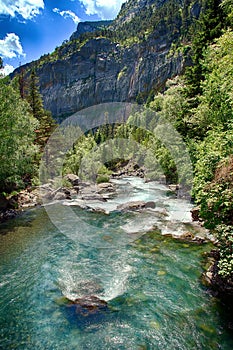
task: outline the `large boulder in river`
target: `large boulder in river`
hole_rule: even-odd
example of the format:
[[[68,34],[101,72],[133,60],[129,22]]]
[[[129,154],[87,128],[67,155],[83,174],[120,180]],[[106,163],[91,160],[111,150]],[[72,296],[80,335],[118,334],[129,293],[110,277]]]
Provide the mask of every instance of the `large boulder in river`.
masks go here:
[[[99,297],[93,296],[86,296],[84,297],[75,299],[74,301],[70,301],[67,307],[71,309],[75,312],[76,315],[85,316],[85,317],[98,314],[99,313],[108,311],[108,305],[106,301],[98,298]]]
[[[126,211],[131,211],[145,209],[151,208],[155,208],[155,203],[152,201],[147,202],[143,201],[131,201],[133,202],[129,202],[121,204],[117,206],[117,210]]]
[[[116,188],[115,187],[112,183],[108,182],[109,183],[102,183],[98,184],[98,190],[97,190],[99,194],[107,193],[112,192],[110,193],[114,192]]]

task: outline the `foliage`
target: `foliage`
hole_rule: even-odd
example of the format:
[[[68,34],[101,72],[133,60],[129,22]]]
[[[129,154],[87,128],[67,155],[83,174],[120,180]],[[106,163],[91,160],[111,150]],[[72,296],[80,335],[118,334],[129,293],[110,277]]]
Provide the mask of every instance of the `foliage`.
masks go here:
[[[84,164],[86,157],[90,152],[96,145],[96,143],[94,138],[90,133],[86,136],[84,135],[79,138],[73,148],[73,149],[68,152],[65,159],[63,173],[66,174],[70,173],[79,174],[80,168]],[[93,164],[86,162],[88,165],[88,169]]]
[[[214,178],[215,172],[220,161],[222,161],[228,156],[232,153],[233,145],[233,138],[232,134],[233,130],[232,128],[232,124],[229,124],[229,130],[225,131],[218,129],[208,132],[207,136],[203,142],[196,144],[196,148],[197,160],[195,164],[195,173],[193,194],[198,204],[202,201],[204,194],[204,189],[207,184],[209,185]],[[208,196],[208,189],[207,194]]]
[[[232,29],[233,25],[233,5],[232,0],[223,0],[221,4],[221,6],[227,15],[228,21],[228,23],[231,27]]]
[[[108,175],[98,175],[97,179],[96,180],[97,184],[108,182],[109,182],[110,178]]]
[[[191,52],[192,62],[193,62],[192,66],[186,69],[185,74],[186,81],[189,86],[189,97],[193,97],[197,94],[202,92],[201,87],[201,83],[204,79],[205,70],[202,64],[202,60],[204,57],[205,49],[207,48],[208,44],[212,43],[214,39],[219,37],[222,33],[222,29],[226,28],[226,15],[223,10],[220,6],[221,0],[205,0],[203,3],[204,10],[202,12],[194,28],[194,32],[192,38]]]
[[[220,254],[220,259],[218,263],[219,275],[223,277],[223,278],[227,278],[232,277],[233,271],[233,227],[222,224],[223,225],[218,225],[215,230],[215,233],[217,237],[219,242]]]
[[[166,84],[166,89],[164,93],[159,93],[149,105],[152,109],[156,111],[166,120],[172,124],[181,135],[186,136],[192,133],[192,128],[190,124],[191,113],[190,108],[190,99],[187,99],[186,94],[186,85],[181,77],[177,77],[172,80],[168,80]]]
[[[27,93],[27,99],[31,107],[33,116],[37,119],[39,120],[42,118],[43,114],[43,104],[41,94],[40,96],[38,85],[39,87],[39,81],[34,69],[31,72],[29,80],[29,87]]]
[[[35,141],[39,146],[41,151],[43,150],[47,142],[47,141],[54,129],[56,124],[49,111],[46,111],[43,106],[43,101],[39,89],[39,80],[36,74],[35,69],[32,69],[29,77],[26,76],[25,72],[22,68],[18,77],[18,85],[20,94],[22,99],[26,99],[30,106],[31,111],[33,115],[39,122],[39,126],[36,132],[36,137]]]
[[[0,158],[1,162],[0,173],[0,191],[11,192],[14,188],[23,187],[25,178],[25,180],[33,175],[35,171],[34,160],[35,155],[38,150],[36,146],[33,143],[35,136],[35,130],[39,123],[30,115],[28,103],[26,101],[22,101],[19,92],[14,89],[13,85],[8,83],[7,79],[2,79],[0,82],[0,137],[1,141],[0,148]]]
[[[203,93],[199,100],[200,102],[194,113],[192,120],[193,126],[199,129],[203,136],[205,135],[206,131],[219,126],[226,128],[228,127],[228,121],[232,120],[233,112],[233,58],[232,54],[233,46],[233,33],[231,30],[227,30],[217,41],[208,48],[203,66],[205,67],[206,72],[204,81],[202,85]]]

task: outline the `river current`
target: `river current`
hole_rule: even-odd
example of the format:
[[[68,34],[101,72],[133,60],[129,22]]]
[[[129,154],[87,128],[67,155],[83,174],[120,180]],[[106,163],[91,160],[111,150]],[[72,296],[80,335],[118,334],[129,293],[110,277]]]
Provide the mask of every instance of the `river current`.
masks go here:
[[[0,226],[0,349],[47,350],[187,350],[193,349],[208,350],[220,349],[229,350],[233,349],[233,338],[227,329],[223,313],[219,303],[200,282],[200,277],[203,271],[204,252],[213,248],[211,243],[201,245],[171,238],[188,231],[200,236],[208,234],[191,222],[189,202],[170,195],[166,186],[155,183],[146,184],[142,179],[134,178],[115,180],[118,191],[116,196],[107,202],[99,203],[88,203],[88,207],[104,209],[105,212],[80,209],[76,200],[50,204],[51,209],[63,225],[62,232],[50,220],[44,207],[29,210],[19,217]],[[108,310],[89,315],[80,315],[67,307],[64,296],[72,300],[92,295],[108,302]],[[119,204],[136,200],[153,201],[157,204],[154,209],[138,212],[121,212],[116,209]],[[77,225],[72,222],[72,217],[64,216],[64,207],[70,207],[73,213],[86,225]]]

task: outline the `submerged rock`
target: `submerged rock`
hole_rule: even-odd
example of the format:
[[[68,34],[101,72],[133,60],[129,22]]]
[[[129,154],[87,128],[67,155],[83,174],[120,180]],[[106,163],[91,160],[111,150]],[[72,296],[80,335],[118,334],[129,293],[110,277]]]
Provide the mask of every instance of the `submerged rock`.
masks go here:
[[[74,313],[80,315],[85,316],[89,316],[94,315],[98,313],[107,311],[108,309],[108,305],[106,301],[99,298],[93,295],[89,296],[87,296],[80,298],[75,299],[74,301],[70,301],[67,305],[68,308],[73,309]]]
[[[20,214],[20,211],[19,210],[11,209],[7,209],[3,211],[0,211],[0,223],[7,221],[7,220],[15,218],[16,216]]]

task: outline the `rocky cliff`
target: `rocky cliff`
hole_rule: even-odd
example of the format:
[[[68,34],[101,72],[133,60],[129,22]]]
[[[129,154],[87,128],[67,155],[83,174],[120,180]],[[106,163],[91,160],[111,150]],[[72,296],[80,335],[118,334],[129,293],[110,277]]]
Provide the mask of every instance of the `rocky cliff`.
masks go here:
[[[46,64],[41,68],[36,71],[40,78],[41,90],[44,101],[45,107],[50,110],[54,116],[66,115],[89,106],[105,102],[122,101],[134,101],[148,94],[151,89],[160,87],[168,78],[180,73],[183,66],[183,60],[181,54],[174,57],[167,58],[171,43],[167,42],[166,37],[162,37],[148,41],[141,45],[134,45],[129,48],[122,48],[119,44],[113,43],[109,39],[99,38],[93,39],[87,42],[78,52],[73,54],[68,60],[61,60]]]
[[[110,20],[108,21],[95,21],[91,22],[91,21],[80,22],[77,27],[77,30],[71,35],[70,39],[71,41],[78,38],[82,35],[86,33],[92,33],[102,29],[110,25],[113,22]]]
[[[85,25],[81,25],[74,34],[72,40],[61,49],[59,57],[52,60],[36,63],[36,69],[40,82],[40,87],[46,109],[50,110],[55,117],[69,115],[77,111],[92,105],[108,102],[131,101],[143,101],[151,92],[157,90],[164,85],[167,79],[181,73],[185,63],[182,53],[176,52],[171,52],[171,46],[179,41],[183,26],[182,13],[185,5],[189,15],[189,20],[192,16],[193,6],[190,5],[191,1],[186,1],[186,5],[179,1],[173,0],[130,0],[123,5],[120,13],[115,21],[110,26],[112,31],[104,32],[99,32],[91,38],[90,33],[87,39],[80,43],[76,40],[80,35],[80,30],[88,31]]]

